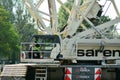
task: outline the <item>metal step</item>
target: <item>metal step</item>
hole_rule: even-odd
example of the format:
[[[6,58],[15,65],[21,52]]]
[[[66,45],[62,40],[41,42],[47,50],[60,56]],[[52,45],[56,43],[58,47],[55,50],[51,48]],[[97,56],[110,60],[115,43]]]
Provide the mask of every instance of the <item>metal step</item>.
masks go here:
[[[27,67],[24,65],[19,65],[13,64],[15,65],[5,65],[2,72],[0,76],[6,76],[13,77],[11,76],[18,77],[25,77],[26,75]]]
[[[36,69],[35,78],[35,80],[47,80],[47,67],[40,67]]]

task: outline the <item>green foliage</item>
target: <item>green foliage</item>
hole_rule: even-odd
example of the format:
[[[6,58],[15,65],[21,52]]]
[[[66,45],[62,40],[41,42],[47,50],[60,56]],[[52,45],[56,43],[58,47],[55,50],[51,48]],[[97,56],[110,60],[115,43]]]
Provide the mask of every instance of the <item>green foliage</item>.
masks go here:
[[[19,45],[18,47],[19,37],[17,33],[16,33],[13,27],[13,26],[10,21],[10,17],[9,12],[4,9],[1,7],[0,8],[0,55],[1,59],[10,59],[13,57],[11,55],[15,54],[13,55],[16,56],[17,56],[19,51]],[[15,60],[15,57],[14,58]]]
[[[62,7],[64,6],[61,6],[58,13],[58,21],[60,24],[59,23],[59,28],[62,29],[64,25],[66,25],[69,15],[69,13]],[[67,2],[63,4],[65,5],[65,6],[71,10],[72,6]]]
[[[16,1],[17,0],[0,0],[0,5],[4,7],[4,10],[5,8],[8,12],[9,10],[10,17],[10,21],[13,22],[15,18],[13,12],[13,7]],[[14,2],[13,3],[13,1],[14,1]]]
[[[10,15],[10,20],[15,27],[14,27],[17,31],[20,37],[19,37],[21,42],[23,42],[29,40],[29,38],[32,36],[30,35],[37,34],[37,30],[35,29],[34,28],[35,23],[34,22],[30,15],[26,9],[23,3],[22,4],[22,0],[1,0],[0,3],[5,9],[9,11]]]
[[[28,41],[33,34],[37,34],[38,30],[37,32],[37,29],[34,28],[35,23],[34,22],[34,21],[26,9],[24,5],[21,1],[17,1],[15,8],[16,8],[16,12],[15,10],[16,14],[14,15],[15,17],[15,24],[17,28],[18,32],[20,36],[20,41],[23,42]]]
[[[95,18],[90,19],[90,20],[94,25],[95,26],[99,25],[106,22],[110,21],[110,18],[107,16],[100,16],[102,17],[97,18],[99,19]],[[90,24],[84,20],[83,23],[87,28],[91,28]],[[81,26],[80,25],[80,27],[81,27]],[[79,31],[78,30],[78,32],[79,32]]]
[[[4,21],[2,22],[7,21],[9,21],[9,15],[7,11],[2,8],[4,7],[0,6],[0,21]]]
[[[93,22],[94,25],[96,26],[106,22],[110,21],[110,18],[107,16],[102,16],[98,19],[94,19],[90,21]]]
[[[14,61],[16,60],[14,59],[19,59],[18,53],[20,53],[20,40],[21,42],[25,41],[29,40],[29,39],[33,34],[37,34],[37,30],[35,28],[34,30],[34,25],[35,25],[33,20],[23,4],[21,0],[0,0],[0,5],[1,5],[4,7],[0,9],[4,9],[3,8],[6,10],[0,11],[0,36],[1,37],[0,40],[1,41],[0,44],[0,55],[2,58],[5,57],[13,60]],[[6,51],[4,50],[2,49],[6,49]],[[4,14],[1,14],[2,13],[4,12]],[[11,45],[12,43],[13,45],[13,46]]]

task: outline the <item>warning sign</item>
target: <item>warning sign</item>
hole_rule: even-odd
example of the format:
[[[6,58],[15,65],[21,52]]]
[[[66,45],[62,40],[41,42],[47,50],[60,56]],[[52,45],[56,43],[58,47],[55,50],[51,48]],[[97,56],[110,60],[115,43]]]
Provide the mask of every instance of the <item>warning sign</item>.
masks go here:
[[[65,70],[65,74],[72,74],[72,68],[66,68]]]
[[[72,80],[71,74],[66,74],[65,76],[65,80]]]
[[[95,80],[101,80],[101,75],[99,74],[95,74]]]
[[[95,68],[95,74],[101,74],[101,68]]]

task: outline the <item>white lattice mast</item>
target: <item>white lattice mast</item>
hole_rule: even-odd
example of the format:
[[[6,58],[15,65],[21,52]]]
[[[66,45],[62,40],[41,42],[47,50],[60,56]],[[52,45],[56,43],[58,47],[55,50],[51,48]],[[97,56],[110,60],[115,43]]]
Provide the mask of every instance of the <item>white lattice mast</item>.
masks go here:
[[[63,6],[64,9],[69,13],[69,17],[67,22],[65,28],[61,34],[63,34],[65,37],[69,35],[69,36],[73,36],[76,32],[80,25],[83,27],[81,28],[87,29],[85,25],[81,23],[84,21],[82,20],[86,20],[93,28],[97,33],[101,34],[100,30],[96,28],[95,27],[93,23],[88,19],[91,18],[97,18],[97,14],[98,12],[101,8],[97,1],[98,0],[75,0],[73,4],[70,0],[66,1],[69,2],[72,7],[72,9],[70,10],[66,7],[64,6],[63,1],[63,0],[36,0],[36,2],[31,0],[23,0],[24,3],[32,16],[36,22],[37,22],[38,26],[43,33],[54,34],[59,34],[58,26],[59,26],[58,20],[57,9],[58,8],[57,5]],[[44,12],[44,10],[42,11],[40,11],[41,5],[46,1],[47,3],[49,3],[44,6],[45,7],[47,8],[43,8],[46,9],[48,9],[49,13]],[[113,4],[115,10],[119,18],[119,15],[120,17],[119,11],[116,5],[114,0],[111,0],[111,1]],[[44,21],[48,21],[50,23],[49,28]],[[43,15],[45,15],[50,18],[43,17]],[[85,37],[85,34],[84,35]],[[47,7],[48,6],[48,8]]]

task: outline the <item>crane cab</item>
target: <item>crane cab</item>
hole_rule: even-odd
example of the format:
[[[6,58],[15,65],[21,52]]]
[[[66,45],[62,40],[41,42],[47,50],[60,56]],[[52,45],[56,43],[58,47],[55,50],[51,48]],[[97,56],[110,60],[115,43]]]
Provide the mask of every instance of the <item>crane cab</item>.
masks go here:
[[[20,55],[21,62],[50,62],[54,60],[54,59],[51,58],[51,51],[55,48],[57,44],[60,44],[60,41],[58,36],[56,35],[36,35],[32,36],[32,37],[29,42],[22,42],[21,45],[21,57]]]

